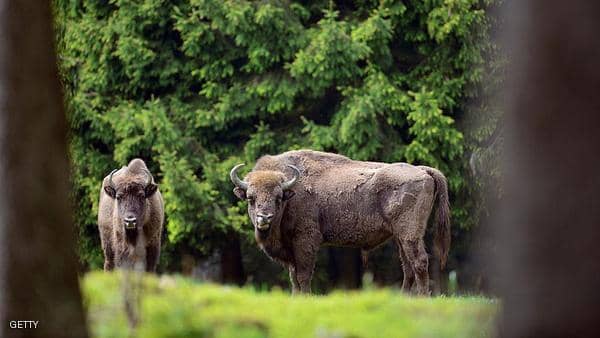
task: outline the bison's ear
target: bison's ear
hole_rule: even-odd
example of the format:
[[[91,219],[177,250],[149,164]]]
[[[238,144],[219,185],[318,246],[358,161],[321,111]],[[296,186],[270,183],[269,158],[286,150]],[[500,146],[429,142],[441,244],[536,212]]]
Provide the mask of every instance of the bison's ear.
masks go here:
[[[104,190],[108,196],[109,195],[111,198],[115,198],[116,196],[116,192],[114,188],[110,186],[104,186]]]
[[[286,201],[292,198],[295,194],[296,193],[292,190],[285,190],[283,194],[283,200]]]
[[[235,196],[242,200],[245,200],[246,198],[246,192],[242,189],[238,187],[235,187],[233,190]]]
[[[149,198],[157,191],[158,185],[154,183],[151,183],[147,185],[145,189],[145,194],[146,198]]]

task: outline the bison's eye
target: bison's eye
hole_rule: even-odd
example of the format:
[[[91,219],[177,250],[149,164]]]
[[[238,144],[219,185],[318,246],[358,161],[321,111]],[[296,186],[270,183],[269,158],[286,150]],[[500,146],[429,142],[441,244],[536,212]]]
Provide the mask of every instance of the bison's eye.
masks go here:
[[[252,205],[254,205],[255,201],[255,198],[253,196],[249,196],[247,199],[248,203]]]
[[[282,201],[282,197],[280,196],[279,195],[276,199],[276,205],[278,206],[280,205]]]
[[[121,201],[123,199],[123,195],[117,195],[116,197],[118,201]]]

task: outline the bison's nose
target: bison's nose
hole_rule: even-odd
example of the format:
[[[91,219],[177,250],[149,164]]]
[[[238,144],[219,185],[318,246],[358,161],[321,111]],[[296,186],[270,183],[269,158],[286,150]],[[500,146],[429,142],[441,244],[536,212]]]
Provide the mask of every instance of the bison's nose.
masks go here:
[[[137,219],[134,217],[126,217],[128,218],[124,218],[125,227],[128,228],[134,228],[136,227]]]
[[[268,214],[258,213],[257,216],[257,221],[259,229],[267,229],[273,217],[273,214]]]
[[[273,217],[273,215],[272,213],[268,214],[259,213],[258,215],[257,213],[258,218],[259,218],[266,222],[267,223],[271,221]]]

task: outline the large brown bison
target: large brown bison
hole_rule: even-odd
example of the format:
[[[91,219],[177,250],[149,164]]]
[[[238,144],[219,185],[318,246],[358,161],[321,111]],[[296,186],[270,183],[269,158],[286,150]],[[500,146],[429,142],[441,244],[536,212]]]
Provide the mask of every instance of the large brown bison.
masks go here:
[[[437,224],[433,246],[444,267],[447,258],[450,242],[449,206],[446,179],[442,173],[432,168],[401,163],[388,164],[384,163],[355,161],[341,155],[300,149],[273,156],[268,155],[260,158],[251,172],[242,181],[236,173],[243,163],[231,169],[230,178],[235,185],[234,192],[237,197],[248,201],[248,212],[255,229],[255,237],[261,249],[270,257],[288,268],[293,292],[309,292],[318,248],[322,245],[354,247],[369,251],[393,237],[398,245],[404,273],[403,290],[410,290],[414,283],[414,291],[420,294],[429,294],[428,258],[423,239],[432,207],[436,206],[435,220]]]
[[[115,267],[133,268],[140,270],[155,271],[159,259],[164,216],[163,200],[157,185],[142,159],[134,159],[127,166],[114,170],[104,179],[100,192],[98,223],[105,260],[104,265],[104,270],[111,270]]]

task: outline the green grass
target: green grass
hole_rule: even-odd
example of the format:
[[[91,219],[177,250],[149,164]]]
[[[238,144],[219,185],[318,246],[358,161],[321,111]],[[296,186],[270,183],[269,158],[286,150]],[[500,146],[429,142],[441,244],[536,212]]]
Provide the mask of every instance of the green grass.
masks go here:
[[[248,288],[239,288],[200,283],[179,276],[145,276],[143,282],[140,325],[132,333],[128,327],[123,303],[123,276],[118,273],[93,272],[86,275],[82,284],[89,324],[93,337],[287,337],[371,337],[375,338],[428,337],[493,337],[494,319],[498,306],[497,301],[479,297],[446,297],[426,298],[408,297],[396,290],[387,289],[357,292],[337,292],[324,296],[291,296],[283,291],[259,293]]]

